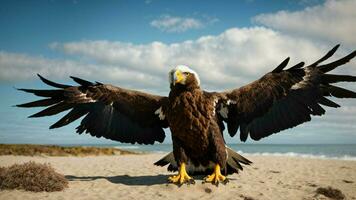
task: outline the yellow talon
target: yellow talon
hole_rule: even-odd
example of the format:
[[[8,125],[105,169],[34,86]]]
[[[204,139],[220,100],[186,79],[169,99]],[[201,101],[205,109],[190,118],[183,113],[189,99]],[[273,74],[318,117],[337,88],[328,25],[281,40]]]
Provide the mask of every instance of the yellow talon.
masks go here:
[[[226,183],[228,179],[224,176],[221,173],[220,166],[221,165],[217,164],[216,163],[213,174],[209,175],[206,177],[204,179],[205,182],[210,182],[217,185],[219,182]]]
[[[176,184],[180,184],[180,185],[184,183],[194,183],[193,177],[192,179],[187,173],[185,167],[185,163],[181,163],[179,170],[179,171],[178,175],[172,176],[168,178],[169,182],[176,183]]]

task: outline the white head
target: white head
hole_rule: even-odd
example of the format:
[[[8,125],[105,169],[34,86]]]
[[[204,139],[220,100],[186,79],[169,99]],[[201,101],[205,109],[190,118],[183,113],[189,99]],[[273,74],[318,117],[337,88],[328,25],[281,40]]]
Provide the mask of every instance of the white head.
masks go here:
[[[169,72],[169,83],[175,85],[176,83],[185,84],[186,77],[189,73],[190,74],[194,75],[195,78],[199,86],[200,86],[200,80],[198,75],[195,71],[191,69],[187,66],[183,65],[178,65]]]

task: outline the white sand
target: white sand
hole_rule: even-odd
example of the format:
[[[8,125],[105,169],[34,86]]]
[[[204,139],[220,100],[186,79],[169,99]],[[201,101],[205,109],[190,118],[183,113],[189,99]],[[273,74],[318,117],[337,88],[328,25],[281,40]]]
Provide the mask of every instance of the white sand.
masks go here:
[[[341,190],[347,199],[356,199],[356,161],[325,160],[302,158],[270,156],[246,156],[254,163],[238,174],[229,176],[230,182],[226,185],[215,186],[210,184],[202,184],[201,177],[196,177],[196,184],[179,187],[171,184],[166,184],[167,177],[173,173],[166,172],[166,168],[154,166],[153,163],[165,154],[149,154],[144,155],[101,156],[95,157],[36,157],[14,156],[0,156],[0,166],[7,166],[17,163],[32,161],[43,163],[49,163],[59,172],[65,174],[70,181],[69,187],[63,191],[50,193],[42,192],[38,193],[15,190],[0,191],[0,198],[5,200],[16,199],[26,200],[35,199],[111,199],[215,199],[247,199],[251,197],[255,199],[328,199],[321,195],[315,195],[316,188],[330,186]]]

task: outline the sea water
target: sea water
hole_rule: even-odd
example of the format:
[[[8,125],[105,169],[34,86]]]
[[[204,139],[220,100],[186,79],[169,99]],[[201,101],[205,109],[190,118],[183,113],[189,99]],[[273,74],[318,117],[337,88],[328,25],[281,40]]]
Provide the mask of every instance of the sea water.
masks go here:
[[[356,160],[356,144],[228,144],[228,146],[241,154],[246,156],[251,155],[257,155],[280,156],[287,156],[309,158],[333,159],[350,160]],[[136,145],[117,143],[119,144],[108,144],[86,145],[83,146],[88,146],[113,147],[121,149],[141,152],[154,153],[167,153],[172,151],[172,144],[165,144],[143,145]]]

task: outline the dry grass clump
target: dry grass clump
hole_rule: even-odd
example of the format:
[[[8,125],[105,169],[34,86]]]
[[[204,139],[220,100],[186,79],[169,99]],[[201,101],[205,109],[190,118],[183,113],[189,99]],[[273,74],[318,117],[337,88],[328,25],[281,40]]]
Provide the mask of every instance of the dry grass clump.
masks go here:
[[[329,186],[330,187],[325,188],[321,187],[317,188],[316,192],[317,194],[321,194],[332,199],[338,200],[342,200],[346,198],[345,196],[339,189],[335,189]]]
[[[133,152],[113,148],[86,147],[77,146],[73,147],[65,147],[53,145],[41,145],[19,144],[0,144],[0,155],[12,155],[35,156],[44,156],[42,155],[49,156],[87,156],[110,155],[115,155],[136,154]]]
[[[6,168],[4,167],[0,167],[0,188],[1,188],[3,180],[4,180]]]
[[[23,164],[15,164],[11,166],[6,168],[0,166],[0,190],[11,189],[22,189],[27,191],[40,192],[45,191],[47,192],[60,191],[67,187],[68,187],[68,182],[64,175],[58,173],[48,164],[40,164],[31,161]]]

